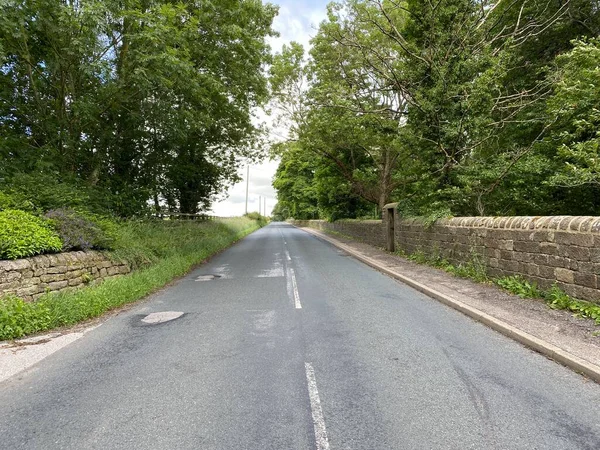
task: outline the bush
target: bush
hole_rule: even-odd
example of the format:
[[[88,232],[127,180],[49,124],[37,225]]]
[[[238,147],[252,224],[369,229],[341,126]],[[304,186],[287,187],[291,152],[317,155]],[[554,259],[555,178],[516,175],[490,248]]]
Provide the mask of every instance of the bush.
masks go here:
[[[50,222],[60,237],[63,243],[62,251],[77,250],[102,249],[111,249],[114,242],[114,239],[108,229],[109,225],[108,221],[96,220],[81,214],[71,209],[62,208],[47,212],[45,216]]]
[[[52,229],[48,222],[29,213],[17,210],[5,210],[0,212],[0,259],[14,259],[37,255],[38,254],[52,252],[59,252],[62,247],[62,243],[59,237]]]
[[[35,209],[34,205],[29,201],[16,194],[9,194],[0,190],[0,211],[10,209],[14,209],[26,211],[31,212]]]
[[[58,173],[15,173],[0,183],[0,190],[6,195],[12,197],[13,203],[10,209],[30,210],[34,209],[40,213],[59,208],[69,208],[94,212],[103,214],[110,210],[111,197],[109,193],[97,188],[79,184],[74,180],[61,180]],[[23,202],[30,207],[22,207]],[[19,202],[14,205],[14,201]]]

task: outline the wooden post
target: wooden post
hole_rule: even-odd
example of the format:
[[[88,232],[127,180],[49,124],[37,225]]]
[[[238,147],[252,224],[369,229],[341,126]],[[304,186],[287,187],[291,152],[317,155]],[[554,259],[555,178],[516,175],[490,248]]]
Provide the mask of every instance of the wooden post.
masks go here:
[[[385,215],[386,235],[386,247],[389,252],[395,252],[395,214],[397,203],[392,203],[384,206],[383,210]]]

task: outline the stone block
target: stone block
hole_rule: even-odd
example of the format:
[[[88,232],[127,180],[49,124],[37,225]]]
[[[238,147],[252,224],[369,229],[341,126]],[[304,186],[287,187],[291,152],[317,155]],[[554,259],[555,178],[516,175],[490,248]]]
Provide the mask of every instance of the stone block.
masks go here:
[[[107,269],[107,273],[109,277],[110,276],[117,275],[118,273],[118,269],[115,267],[111,267]]]
[[[600,248],[594,248],[590,249],[590,261],[596,263],[600,263]]]
[[[529,240],[532,241],[541,243],[544,242],[550,242],[551,239],[550,232],[546,230],[536,230],[536,231],[529,233]]]
[[[524,264],[522,268],[525,273],[532,276],[538,276],[540,272],[539,270],[539,266],[535,264],[529,264],[531,263],[527,264]]]
[[[49,267],[46,272],[48,274],[63,274],[67,272],[68,271],[68,267],[65,265],[59,265],[61,266],[57,266]]]
[[[574,277],[574,283],[578,285],[593,288],[597,288],[598,286],[597,279],[597,275],[589,273],[575,272]]]
[[[60,290],[66,288],[68,285],[68,281],[64,280],[65,281],[58,281],[52,282],[47,284],[46,288],[52,291]]]
[[[555,268],[543,265],[538,265],[538,268],[539,276],[543,278],[550,279],[554,279],[555,272]]]
[[[5,271],[21,271],[31,269],[31,264],[29,260],[27,259],[19,259],[15,260],[9,261],[4,265]]]
[[[39,285],[35,285],[37,286],[22,287],[18,289],[15,291],[15,295],[19,296],[20,297],[31,297],[36,294],[37,294],[44,291],[43,290]]]
[[[564,250],[565,256],[571,259],[579,261],[584,262],[590,261],[590,248],[570,245],[571,246],[567,246]]]
[[[569,266],[569,261],[567,258],[560,256],[547,256],[546,263],[546,265],[554,267],[560,267],[565,268]],[[537,256],[541,256],[543,255],[539,255]]]
[[[540,251],[540,245],[538,242],[524,241],[517,241],[513,243],[513,248],[516,252],[539,253]]]
[[[0,274],[0,286],[3,284],[10,283],[21,279],[23,275],[19,272],[15,271],[9,271],[11,272],[6,272],[2,274]]]
[[[76,277],[78,278],[73,278],[69,280],[68,281],[68,286],[72,287],[74,286],[78,286],[84,284],[83,279],[82,277]]]
[[[40,276],[40,278],[41,282],[45,283],[49,283],[61,281],[65,279],[65,275],[63,274],[47,274]]]
[[[549,242],[540,242],[539,245],[539,252],[544,254],[551,255],[558,255],[559,253],[559,245],[555,243]]]
[[[500,268],[507,271],[514,272],[519,272],[520,270],[520,264],[518,261],[501,259],[500,261],[499,259],[499,268]]]
[[[10,281],[12,282],[0,283],[0,293],[6,293],[20,287],[20,283],[17,281]]]
[[[600,290],[583,286],[573,285],[561,285],[560,287],[569,295],[575,298],[590,301],[596,303],[600,302]]]
[[[555,268],[554,275],[555,273],[555,278],[559,281],[570,284],[574,284],[574,278],[575,272],[571,270],[562,268]]]
[[[570,232],[556,232],[554,241],[559,244],[563,244],[579,246],[584,247],[594,247],[594,236],[591,234],[578,233]]]

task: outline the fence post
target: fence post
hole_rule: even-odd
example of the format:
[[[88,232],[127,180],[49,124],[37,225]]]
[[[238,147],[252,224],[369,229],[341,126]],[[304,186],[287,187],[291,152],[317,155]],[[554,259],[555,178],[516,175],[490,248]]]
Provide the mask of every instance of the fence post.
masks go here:
[[[391,203],[384,206],[384,223],[386,227],[386,247],[389,252],[395,252],[395,228],[396,210],[398,203]]]

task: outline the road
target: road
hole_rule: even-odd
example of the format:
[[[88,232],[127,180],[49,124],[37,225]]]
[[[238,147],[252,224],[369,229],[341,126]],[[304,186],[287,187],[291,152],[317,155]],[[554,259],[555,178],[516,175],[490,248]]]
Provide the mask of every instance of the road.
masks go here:
[[[494,332],[484,326],[362,264],[312,236],[287,224],[275,223],[252,234],[172,286],[131,309],[112,318],[77,341],[40,362],[31,369],[0,384],[0,449],[303,449],[600,449],[600,386]],[[182,312],[182,317],[153,325],[142,321],[148,314],[165,311]]]

